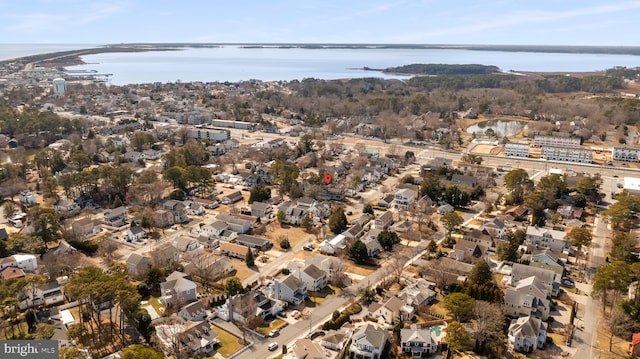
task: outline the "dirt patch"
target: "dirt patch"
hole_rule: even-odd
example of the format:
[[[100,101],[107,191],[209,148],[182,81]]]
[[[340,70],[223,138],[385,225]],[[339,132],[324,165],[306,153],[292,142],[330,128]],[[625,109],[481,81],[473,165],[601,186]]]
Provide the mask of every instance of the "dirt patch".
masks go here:
[[[378,268],[358,265],[347,259],[344,263],[344,268],[345,272],[351,273],[354,274],[361,276],[368,276],[377,270]]]
[[[312,235],[306,232],[303,228],[290,226],[282,226],[277,222],[273,222],[267,225],[267,230],[264,235],[266,237],[271,240],[274,245],[274,247],[279,248],[280,238],[284,237],[288,238],[290,244],[292,248],[296,246],[303,241],[308,239]]]
[[[495,147],[497,146],[485,144],[477,144],[472,150],[473,153],[482,154],[491,154]]]

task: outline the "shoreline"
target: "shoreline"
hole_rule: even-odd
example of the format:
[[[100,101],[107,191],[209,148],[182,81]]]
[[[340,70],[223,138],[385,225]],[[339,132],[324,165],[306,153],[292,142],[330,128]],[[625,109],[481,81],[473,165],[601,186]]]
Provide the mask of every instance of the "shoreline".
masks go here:
[[[156,51],[181,51],[177,48],[167,47],[155,47],[151,48],[147,47],[129,46],[125,45],[117,46],[108,46],[75,50],[63,51],[31,55],[2,60],[0,60],[0,65],[12,63],[22,63],[36,65],[47,68],[51,68],[80,65],[85,64],[81,57],[87,55],[107,53],[143,52]]]

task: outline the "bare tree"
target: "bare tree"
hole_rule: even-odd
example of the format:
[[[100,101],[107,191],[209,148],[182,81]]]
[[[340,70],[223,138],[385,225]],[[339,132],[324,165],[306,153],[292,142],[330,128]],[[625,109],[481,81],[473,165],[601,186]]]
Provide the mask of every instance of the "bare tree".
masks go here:
[[[401,250],[397,250],[393,255],[391,260],[387,263],[389,263],[390,272],[393,276],[395,282],[400,283],[400,279],[404,270],[405,265],[409,259]]]
[[[502,328],[504,324],[504,312],[500,305],[478,300],[474,302],[472,324],[473,322],[473,336],[476,341],[476,346],[479,346],[480,350],[484,350],[485,344],[488,343],[492,343],[492,345],[497,345],[500,341],[500,337],[502,333]]]

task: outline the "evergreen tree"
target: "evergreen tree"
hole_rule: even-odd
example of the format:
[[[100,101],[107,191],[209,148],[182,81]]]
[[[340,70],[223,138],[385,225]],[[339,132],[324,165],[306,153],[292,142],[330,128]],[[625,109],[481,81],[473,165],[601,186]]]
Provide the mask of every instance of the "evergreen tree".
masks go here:
[[[255,260],[253,252],[251,248],[247,248],[247,252],[245,257],[245,261],[248,267],[251,267],[255,265]]]

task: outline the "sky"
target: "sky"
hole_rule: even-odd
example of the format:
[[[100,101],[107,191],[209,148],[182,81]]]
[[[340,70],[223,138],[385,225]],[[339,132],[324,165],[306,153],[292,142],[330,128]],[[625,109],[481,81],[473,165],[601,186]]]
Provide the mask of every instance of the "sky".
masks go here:
[[[235,0],[104,0],[0,0],[0,43],[96,44],[185,42],[190,43],[365,43],[388,44],[482,44],[640,46],[636,22],[640,17],[640,0],[542,0],[530,1],[508,0],[460,0],[456,1],[420,0]]]

